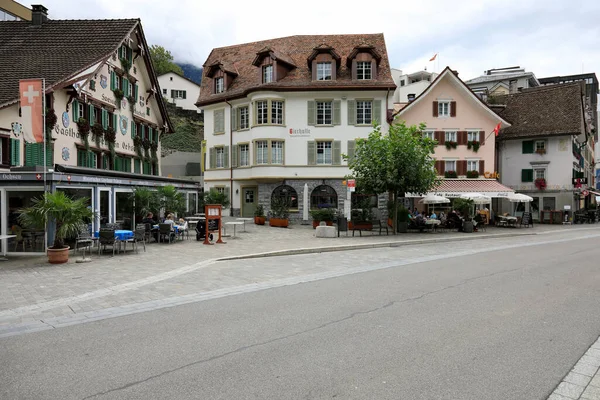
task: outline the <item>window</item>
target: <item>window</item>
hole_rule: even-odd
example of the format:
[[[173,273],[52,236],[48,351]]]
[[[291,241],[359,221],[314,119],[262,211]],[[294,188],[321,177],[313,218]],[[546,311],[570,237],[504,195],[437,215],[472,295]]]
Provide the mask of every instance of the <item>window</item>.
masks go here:
[[[170,77],[170,81],[173,81],[173,77]]]
[[[456,142],[457,140],[457,132],[455,131],[446,131],[445,134],[445,141],[448,142]]]
[[[452,171],[456,172],[456,161],[454,160],[446,160],[445,163],[445,171],[447,172]]]
[[[435,132],[433,131],[424,131],[422,136],[430,139],[435,140]]]
[[[351,209],[374,208],[378,208],[378,195],[374,194],[371,195],[353,192],[351,194]]]
[[[116,89],[121,89],[121,80],[122,80],[120,76],[116,74],[114,74],[114,78],[115,86]]]
[[[360,80],[365,80],[372,79],[371,68],[371,62],[369,62],[361,61],[357,62],[357,79]]]
[[[535,142],[535,151],[538,152],[545,152],[546,150],[546,141],[542,140],[539,140]]]
[[[268,142],[266,141],[257,141],[256,144],[256,155],[255,153],[256,159],[256,164],[268,164]]]
[[[225,187],[217,187],[213,188],[217,191],[217,193],[221,194],[225,194]]]
[[[79,118],[85,118],[85,104],[84,104],[80,102],[78,104],[78,112]],[[77,122],[76,120],[75,122]]]
[[[281,101],[273,101],[271,102],[272,106],[271,123],[273,124],[282,125],[283,123],[283,102]]]
[[[311,193],[310,206],[311,209],[326,208],[337,208],[338,204],[338,200],[336,191],[330,186],[326,185],[320,185],[315,188]]]
[[[247,106],[239,108],[239,129],[248,129],[249,127],[249,111]]]
[[[279,201],[283,201],[287,203],[291,209],[298,209],[298,196],[296,190],[292,187],[288,185],[282,185],[275,188],[272,193],[271,200],[271,205],[275,204]]]
[[[224,168],[225,164],[225,155],[224,148],[222,147],[217,147],[216,149],[215,147],[216,163],[216,168]]]
[[[405,80],[401,80],[400,82],[400,86],[405,86]]]
[[[182,90],[172,90],[172,98],[177,99],[186,99],[186,91]]]
[[[256,121],[258,125],[267,124],[268,122],[268,102],[266,101],[257,101],[256,104]]]
[[[472,171],[479,171],[479,160],[467,160],[467,172]]]
[[[82,167],[93,168],[97,168],[97,159],[96,154],[90,151],[87,151],[83,149],[78,149],[77,152],[77,166]]]
[[[223,77],[219,77],[215,79],[215,92],[216,94],[223,93],[224,91],[224,79]]]
[[[316,143],[317,155],[316,160],[317,164],[326,165],[332,165],[332,141],[319,141]]]
[[[271,144],[271,163],[274,164],[283,164],[283,152],[284,142],[282,141],[272,141]]]
[[[332,80],[332,66],[331,62],[321,62],[317,63],[317,80]]]
[[[473,141],[479,141],[479,131],[475,131],[473,132],[469,132],[467,133],[468,137],[467,140],[472,142]]]
[[[239,144],[240,160],[240,166],[247,166],[250,164],[249,159],[249,145],[247,144],[241,144],[240,146]]]
[[[535,169],[534,171],[535,175],[535,179],[546,179],[546,170],[544,169]]]
[[[224,119],[224,110],[222,109],[220,110],[216,110],[213,112],[214,122],[214,133],[216,134],[225,132]]]
[[[356,101],[356,123],[360,125],[361,124],[372,124],[372,101]]]
[[[332,101],[327,102],[323,102],[317,101],[316,104],[317,111],[316,118],[316,125],[331,125],[333,121],[332,120]]]
[[[263,75],[263,83],[269,83],[273,81],[273,65],[267,65],[262,67]]]
[[[146,107],[146,115],[149,116],[150,116],[150,108],[148,107]]]
[[[167,89],[162,89],[163,95],[167,95]]]
[[[438,116],[441,117],[449,117],[450,115],[450,102],[448,101],[439,101],[438,104]]]

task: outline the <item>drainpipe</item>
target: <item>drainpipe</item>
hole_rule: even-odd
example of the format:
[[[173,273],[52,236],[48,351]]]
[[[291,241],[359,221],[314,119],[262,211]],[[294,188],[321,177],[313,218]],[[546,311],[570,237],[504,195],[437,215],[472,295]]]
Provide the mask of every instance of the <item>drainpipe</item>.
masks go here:
[[[233,152],[232,128],[231,125],[233,107],[226,99],[225,102],[229,105],[230,113],[230,118],[229,131],[230,141],[229,152],[230,158],[229,162],[230,168],[229,166],[230,172],[230,216],[234,217],[233,216],[233,166],[232,168]]]

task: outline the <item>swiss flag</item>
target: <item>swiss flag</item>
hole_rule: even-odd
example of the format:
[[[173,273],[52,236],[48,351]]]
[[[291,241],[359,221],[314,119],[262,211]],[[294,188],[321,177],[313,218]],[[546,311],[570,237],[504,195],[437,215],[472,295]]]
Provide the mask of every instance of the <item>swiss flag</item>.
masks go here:
[[[499,133],[501,127],[501,123],[498,123],[494,129],[493,131],[496,137],[497,135],[498,137]]]
[[[23,126],[23,136],[26,142],[31,143],[38,143],[43,142],[44,138],[43,103],[43,93],[42,91],[43,83],[41,79],[25,79],[19,81],[20,103]]]

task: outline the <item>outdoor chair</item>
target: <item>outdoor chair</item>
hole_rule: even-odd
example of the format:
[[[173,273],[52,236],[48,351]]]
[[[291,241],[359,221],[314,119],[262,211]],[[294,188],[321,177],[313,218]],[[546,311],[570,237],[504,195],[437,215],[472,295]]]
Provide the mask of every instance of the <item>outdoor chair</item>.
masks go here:
[[[175,233],[171,230],[171,225],[162,223],[160,224],[159,225],[159,230],[158,234],[159,238],[159,242],[165,241],[163,239],[167,239],[170,244],[175,237]]]
[[[149,223],[145,223],[147,224],[144,224],[145,229],[145,233],[144,235],[145,241],[150,242],[150,240],[153,236],[152,228],[153,230],[153,228],[151,224]]]
[[[146,227],[145,224],[137,224],[135,229],[133,238],[127,240],[126,242],[131,243],[137,254],[138,250],[138,246],[140,242],[143,244],[144,252],[146,251],[145,242],[146,231]]]
[[[81,224],[79,230],[78,234],[75,240],[75,250],[77,253],[79,249],[83,249],[83,256],[85,259],[85,249],[93,246],[95,239],[92,235],[90,226],[86,224]]]
[[[387,220],[386,221],[382,221],[382,219],[381,214],[379,209],[373,209],[373,219],[372,224],[373,228],[379,227],[379,234],[381,237],[382,233],[382,230],[385,229],[386,233],[386,235],[389,235]]]
[[[189,222],[185,221],[184,225],[179,227],[178,235],[182,240],[185,238],[189,239],[189,228],[188,223]]]
[[[102,249],[106,250],[106,246],[111,246],[113,254],[114,257],[115,250],[119,244],[119,240],[115,236],[115,230],[108,228],[101,228],[99,232],[99,244],[98,246],[99,250],[98,254],[101,254]]]

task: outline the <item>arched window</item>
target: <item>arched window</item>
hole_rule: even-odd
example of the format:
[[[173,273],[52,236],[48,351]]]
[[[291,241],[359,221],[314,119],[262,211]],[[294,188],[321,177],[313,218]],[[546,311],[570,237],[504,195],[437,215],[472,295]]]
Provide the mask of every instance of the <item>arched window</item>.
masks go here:
[[[289,205],[289,208],[294,209],[298,209],[298,198],[296,190],[292,187],[288,185],[281,185],[274,189],[272,193],[271,202],[272,205],[279,200],[287,201]]]
[[[330,186],[326,185],[320,185],[313,190],[311,194],[311,209],[328,208],[337,208],[338,204],[338,200],[336,191]]]

